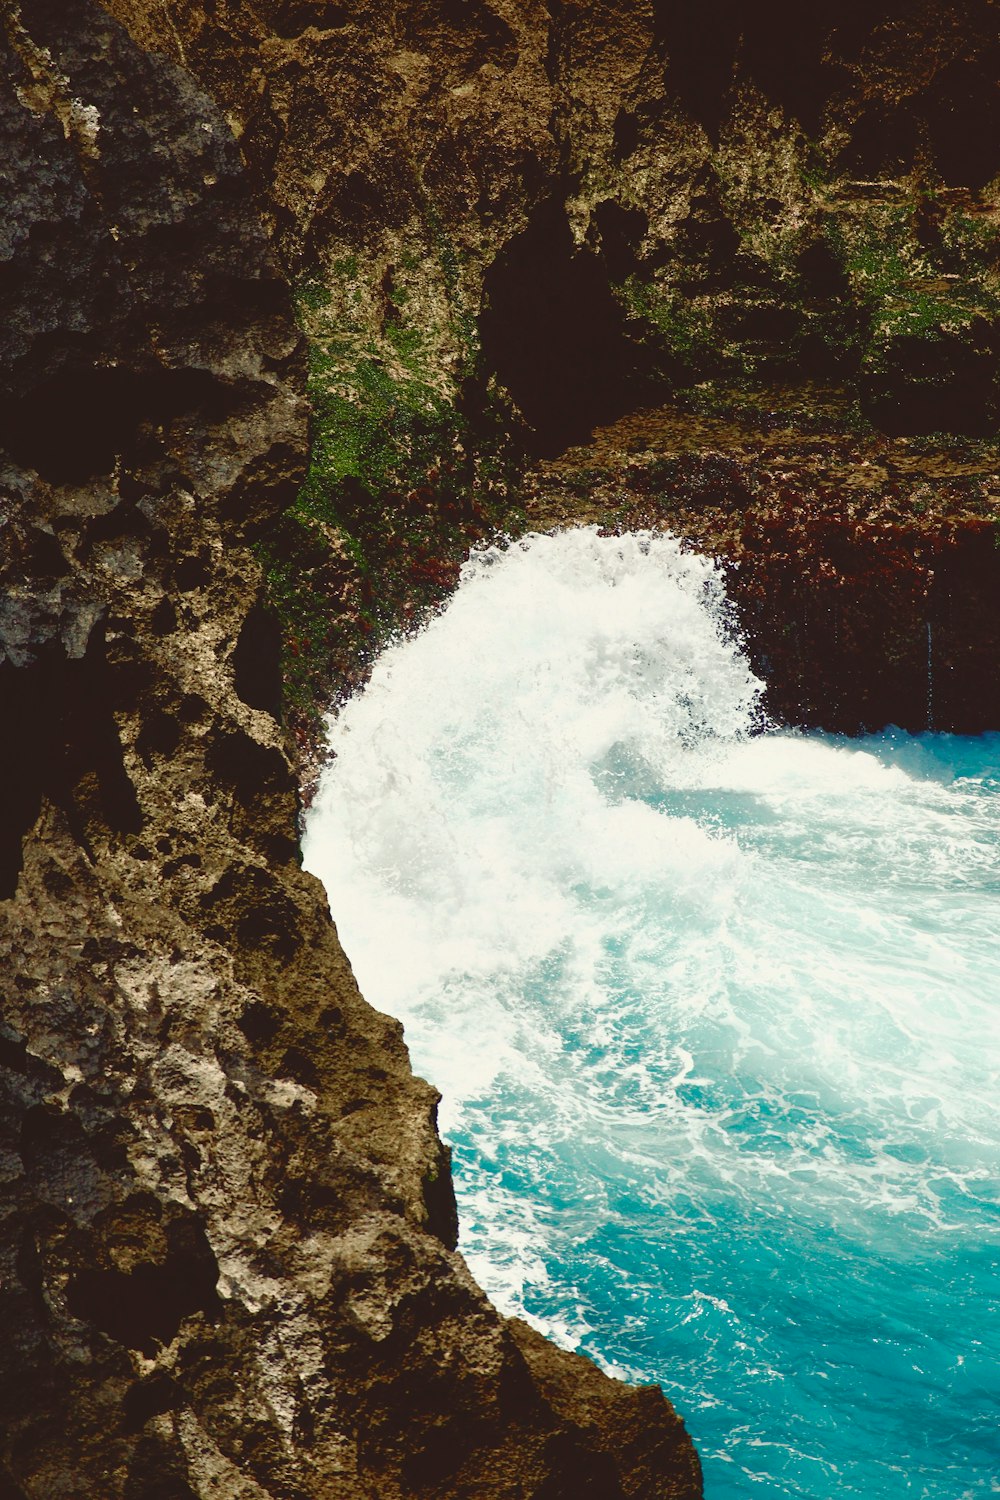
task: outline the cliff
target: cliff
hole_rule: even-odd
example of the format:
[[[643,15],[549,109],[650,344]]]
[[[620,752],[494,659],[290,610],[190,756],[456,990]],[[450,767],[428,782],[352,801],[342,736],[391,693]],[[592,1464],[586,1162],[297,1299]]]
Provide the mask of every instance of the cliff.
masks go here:
[[[360,998],[318,885],[298,867],[297,794],[280,717],[279,644],[251,549],[272,534],[301,482],[307,455],[303,347],[230,129],[216,104],[181,66],[141,47],[92,0],[27,0],[4,13],[2,282],[2,674],[5,721],[0,836],[2,1303],[0,1492],[9,1497],[240,1497],[697,1495],[698,1459],[659,1391],[629,1391],[494,1313],[454,1252],[456,1222],[447,1158],[434,1129],[435,1093],[411,1074],[399,1027]]]
[[[818,706],[842,700],[830,727],[897,718],[922,728],[927,716],[917,689],[919,642],[936,626],[954,681],[940,701],[939,728],[980,723],[969,703],[997,700],[985,641],[980,652],[969,625],[991,591],[987,549],[997,497],[973,506],[979,539],[965,536],[943,478],[995,472],[994,439],[1000,421],[1000,13],[995,0],[882,0],[869,6],[721,0],[398,0],[390,5],[325,0],[108,1],[141,43],[170,54],[194,74],[220,103],[239,140],[308,336],[313,407],[312,463],[280,545],[265,555],[270,593],[282,617],[290,715],[306,751],[311,702],[330,698],[362,671],[368,644],[451,588],[469,541],[524,525],[523,455],[549,457],[636,407],[679,394],[694,417],[742,410],[753,426],[788,403],[773,387],[797,385],[805,431],[878,468],[878,444],[942,431],[961,440],[946,464],[913,462],[913,453],[893,473],[887,500],[900,549],[899,596],[888,598],[882,621],[854,634],[813,626],[843,615],[865,583],[812,611],[802,602],[827,573],[840,573],[836,521],[812,526],[813,471],[785,486],[784,521],[792,529],[772,548],[775,516],[749,519],[740,549],[740,579],[761,568],[758,594],[774,596],[771,550],[791,556],[781,587],[801,649],[794,661],[757,609],[744,612],[773,682],[776,706],[804,722],[817,722]],[[933,587],[916,577],[938,544],[937,515],[968,556]],[[887,596],[897,587],[876,553],[878,526],[851,543],[862,580],[867,569]],[[851,691],[879,653],[904,661],[905,687],[879,671],[860,699]],[[698,541],[730,556],[728,522]],[[915,587],[933,595],[930,610],[916,615],[903,600]],[[757,485],[750,510],[774,511],[774,486]],[[795,580],[796,558],[806,538],[812,557]],[[842,417],[831,424],[824,396],[832,389]],[[842,486],[818,498],[834,516]],[[684,518],[662,504],[661,524]],[[976,670],[963,667],[967,652],[979,652]]]
[[[697,1496],[698,1457],[658,1390],[630,1391],[494,1313],[456,1255],[454,1201],[431,1088],[412,1076],[399,1028],[360,998],[317,884],[298,867],[296,773],[314,741],[316,707],[351,686],[380,635],[448,592],[468,543],[492,530],[597,516],[609,525],[669,525],[725,558],[776,709],[803,722],[996,723],[1000,206],[996,174],[998,11],[994,0],[900,0],[867,7],[504,0],[204,0],[10,0],[3,13],[0,413],[3,736],[0,829],[2,1266],[2,1496],[202,1497]],[[562,461],[560,449],[669,394],[670,414],[616,427]]]

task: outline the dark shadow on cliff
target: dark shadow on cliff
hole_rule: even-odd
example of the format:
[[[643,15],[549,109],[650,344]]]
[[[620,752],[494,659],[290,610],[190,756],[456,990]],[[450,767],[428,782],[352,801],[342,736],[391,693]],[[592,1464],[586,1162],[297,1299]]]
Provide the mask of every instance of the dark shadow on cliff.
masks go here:
[[[736,78],[749,79],[797,120],[809,136],[818,136],[833,110],[851,124],[843,149],[843,168],[863,178],[909,171],[920,159],[937,170],[946,183],[979,189],[996,174],[995,145],[1000,127],[1000,95],[995,87],[1000,65],[1000,30],[992,0],[966,0],[952,7],[916,6],[909,0],[885,0],[865,5],[823,0],[805,7],[792,0],[769,0],[751,7],[734,0],[685,1],[655,0],[655,33],[670,89],[715,140],[727,112],[730,92]]]
[[[1000,424],[1000,332],[982,317],[960,334],[943,331],[935,338],[904,336],[897,338],[885,353],[880,370],[867,373],[861,383],[861,408],[867,418],[888,436],[915,436],[939,431],[983,439],[995,436]]]
[[[195,1216],[180,1212],[166,1224],[160,1261],[142,1261],[126,1272],[113,1267],[83,1267],[69,1282],[66,1301],[74,1316],[91,1323],[119,1343],[142,1352],[148,1360],[154,1358],[158,1346],[171,1343],[185,1317],[201,1312],[211,1321],[219,1315],[220,1302],[216,1289],[219,1273],[217,1261]]]
[[[15,399],[6,401],[0,411],[0,442],[13,459],[54,484],[74,484],[111,471],[117,457],[134,448],[141,430],[161,426],[183,416],[218,422],[237,409],[242,393],[238,387],[229,387],[208,371],[157,369],[147,371],[68,362],[62,369]]]
[[[93,817],[118,833],[136,833],[143,826],[135,791],[125,769],[120,738],[113,714],[113,693],[107,661],[103,625],[94,628],[84,658],[70,661],[58,643],[46,647],[31,666],[16,668],[8,662],[0,663],[0,696],[7,728],[0,745],[0,900],[14,895],[22,864],[22,840],[36,820],[45,799],[64,811],[75,840],[91,856],[87,827]]]
[[[655,5],[655,34],[667,68],[667,81],[685,106],[713,138],[717,138],[738,64],[766,94],[793,113],[808,131],[818,129],[820,112],[829,92],[830,69],[822,46],[834,20],[846,7],[823,2],[805,7],[793,0],[769,0],[751,8],[737,0],[689,0],[680,4],[659,0]]]
[[[635,370],[636,352],[625,336],[623,314],[610,289],[605,267],[596,255],[576,248],[561,203],[551,198],[534,211],[525,230],[512,239],[487,272],[480,332],[485,365],[507,388],[535,434],[531,446],[542,456],[553,455],[588,436],[596,424],[616,418],[638,398],[640,382]]]

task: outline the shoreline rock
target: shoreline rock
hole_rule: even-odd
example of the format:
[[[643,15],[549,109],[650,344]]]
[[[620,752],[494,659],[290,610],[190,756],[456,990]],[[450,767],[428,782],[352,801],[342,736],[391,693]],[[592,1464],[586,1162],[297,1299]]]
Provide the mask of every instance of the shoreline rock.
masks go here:
[[[595,440],[537,468],[530,477],[525,524],[530,529],[595,522],[610,530],[667,529],[721,562],[739,633],[756,671],[766,682],[765,709],[778,723],[852,734],[885,727],[975,733],[1000,727],[1000,455],[995,444],[937,436],[926,439],[891,438],[844,420],[850,404],[843,391],[786,386],[728,393],[700,392],[700,400],[633,414],[597,433]]]
[[[296,783],[280,718],[279,644],[251,548],[275,526],[299,486],[308,454],[301,336],[247,187],[242,159],[218,107],[179,65],[141,48],[91,0],[26,0],[6,12],[0,121],[6,163],[0,373],[3,390],[1,671],[6,703],[0,889],[0,1162],[5,1180],[0,1253],[1,1490],[23,1500],[87,1494],[117,1500],[455,1495],[700,1495],[698,1459],[679,1421],[658,1392],[628,1392],[589,1367],[586,1415],[550,1384],[586,1367],[555,1348],[541,1353],[492,1309],[453,1249],[457,1229],[447,1153],[435,1131],[436,1092],[412,1074],[400,1026],[361,999],[318,884],[298,864]],[[609,1452],[622,1425],[642,1429],[635,1455]]]

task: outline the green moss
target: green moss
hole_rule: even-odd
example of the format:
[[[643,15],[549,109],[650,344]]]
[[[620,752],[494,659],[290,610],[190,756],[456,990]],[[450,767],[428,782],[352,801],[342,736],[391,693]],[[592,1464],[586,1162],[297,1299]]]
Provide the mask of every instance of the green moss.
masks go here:
[[[856,305],[866,318],[859,345],[863,364],[869,370],[879,369],[896,341],[905,337],[931,341],[961,333],[978,320],[1000,318],[1000,295],[985,273],[990,253],[987,247],[997,241],[994,229],[967,215],[944,210],[927,190],[903,202],[873,204],[865,213],[830,217],[826,229],[828,243],[842,263]]]
[[[330,305],[332,298],[330,288],[318,279],[310,278],[300,283],[297,293],[300,310],[304,308],[312,312],[318,312]]]
[[[639,339],[653,344],[666,373],[674,375],[679,371],[693,375],[719,364],[720,347],[711,310],[702,302],[686,295],[675,287],[642,280],[639,276],[633,275],[615,290],[629,317],[640,325]]]
[[[328,680],[337,668],[347,676],[357,655],[356,641],[350,638],[357,628],[353,620],[349,632],[346,620],[332,608],[328,574],[330,559],[324,556],[323,541],[296,519],[288,515],[279,537],[258,546],[257,554],[263,568],[269,602],[278,615],[281,626],[285,709],[294,727],[317,727],[323,704],[317,700],[316,682]],[[359,572],[359,616],[362,621],[362,633],[371,631],[373,623],[363,605],[363,565]]]
[[[333,290],[311,282],[299,288],[298,314],[309,341],[309,392],[312,404],[311,455],[306,479],[277,539],[260,548],[269,595],[282,623],[286,703],[295,724],[311,734],[322,708],[359,677],[370,654],[392,633],[411,624],[449,592],[470,544],[508,521],[520,467],[512,415],[498,394],[478,378],[465,338],[466,359],[452,359],[453,378],[442,377],[442,347],[455,344],[454,327],[443,329],[427,319],[423,264],[414,253],[383,278],[378,295],[362,283],[353,257],[337,264],[342,281]],[[381,297],[382,325],[373,331],[352,308],[376,305]]]

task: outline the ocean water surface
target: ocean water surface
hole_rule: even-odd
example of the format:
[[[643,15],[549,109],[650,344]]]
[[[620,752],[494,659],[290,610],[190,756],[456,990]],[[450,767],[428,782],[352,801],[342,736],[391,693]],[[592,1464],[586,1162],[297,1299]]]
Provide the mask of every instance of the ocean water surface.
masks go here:
[[[473,557],[454,600],[422,633],[387,650],[367,687],[332,723],[333,758],[307,822],[305,863],[325,880],[341,936],[367,998],[403,1020],[415,1067],[442,1089],[441,1129],[453,1147],[463,1253],[495,1302],[628,1379],[659,1382],[685,1419],[703,1457],[707,1500],[781,1497],[952,1500],[1000,1494],[1000,733],[973,738],[891,731],[857,740],[760,728],[759,686],[732,636],[722,586],[711,565],[662,534],[601,538],[593,528],[534,538]]]

